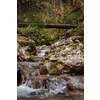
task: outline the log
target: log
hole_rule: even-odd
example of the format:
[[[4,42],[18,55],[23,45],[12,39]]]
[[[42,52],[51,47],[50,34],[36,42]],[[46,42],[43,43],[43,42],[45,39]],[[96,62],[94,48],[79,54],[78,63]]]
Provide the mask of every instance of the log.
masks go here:
[[[41,27],[48,28],[54,28],[67,29],[75,28],[79,25],[69,24],[56,24],[58,25],[54,24],[47,24],[39,27],[43,28]],[[18,27],[27,27],[28,25],[32,25],[34,23],[18,23]]]
[[[17,26],[20,27],[29,27],[27,26],[34,24],[32,23],[26,22],[28,23],[18,23]]]
[[[78,26],[76,25],[66,24],[62,24],[54,25],[56,24],[52,24],[50,25],[46,25],[43,27],[48,28],[56,28],[67,29],[76,28]]]

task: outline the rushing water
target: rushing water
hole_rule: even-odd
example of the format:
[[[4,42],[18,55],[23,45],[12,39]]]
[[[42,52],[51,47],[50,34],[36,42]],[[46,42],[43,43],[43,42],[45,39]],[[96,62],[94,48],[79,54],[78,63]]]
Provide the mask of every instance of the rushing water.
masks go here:
[[[32,99],[37,100],[56,100],[54,99],[59,100],[83,100],[83,96],[76,96],[72,97],[74,96],[68,97],[66,96],[67,92],[66,90],[67,86],[66,85],[66,81],[62,79],[62,80],[56,78],[52,78],[51,81],[52,82],[47,82],[47,85],[48,89],[45,89],[44,86],[42,86],[38,89],[34,89],[29,87],[29,84],[25,85],[27,84],[23,84],[17,87],[17,94],[18,100],[34,100]]]
[[[17,87],[17,96],[18,98],[23,97],[35,97],[39,95],[41,100],[42,96],[43,97],[47,98],[51,96],[53,96],[59,93],[62,93],[60,94],[65,93],[67,92],[63,90],[67,89],[66,88],[66,81],[63,79],[61,79],[53,78],[49,80],[52,82],[47,82],[47,84],[46,84],[48,88],[49,89],[45,89],[45,88],[42,84],[39,89],[34,89],[29,87],[30,81],[29,82],[26,86],[26,83],[21,85]]]
[[[39,87],[40,85],[40,87],[36,89],[31,87],[32,82],[30,78],[29,78],[31,73],[32,76],[36,71],[38,71],[39,66],[39,62],[18,62],[17,65],[18,63],[18,67],[20,67],[23,71],[26,76],[27,76],[27,79],[25,83],[18,86],[17,87],[17,100],[84,100],[84,95],[76,96],[78,95],[73,95],[73,93],[77,93],[79,91],[72,91],[72,95],[67,96],[69,95],[66,94],[70,93],[70,89],[69,91],[66,84],[68,84],[66,83],[68,82],[63,79],[59,79],[55,78],[54,77],[49,79],[50,80],[46,80],[46,86],[43,84],[41,83],[44,81],[41,81]],[[48,51],[48,47],[47,49],[46,46],[41,50],[40,54],[39,52],[36,57],[39,58],[39,57],[42,58],[45,54],[46,51]],[[65,77],[69,77],[72,78],[68,75],[65,75]],[[58,42],[54,44],[59,44],[59,42]],[[82,93],[85,91],[81,91]],[[62,76],[64,76],[63,74]],[[79,92],[80,94],[80,91]]]

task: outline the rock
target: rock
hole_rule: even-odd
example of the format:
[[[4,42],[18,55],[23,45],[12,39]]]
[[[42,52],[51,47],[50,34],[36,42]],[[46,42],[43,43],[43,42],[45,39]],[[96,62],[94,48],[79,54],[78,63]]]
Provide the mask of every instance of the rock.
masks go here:
[[[55,63],[51,62],[50,63],[46,63],[45,65],[40,68],[40,74],[47,74],[47,73],[51,75],[59,75],[60,73],[60,69],[59,71]]]
[[[20,68],[23,73],[25,79],[26,79],[32,76],[31,74],[34,69],[39,69],[40,68],[39,63],[40,62],[17,62],[17,66],[20,67]]]
[[[84,45],[82,41],[83,41],[83,37],[81,36],[72,36],[74,37],[70,37],[66,40],[64,42],[64,39],[62,43],[61,41],[59,42],[57,43],[59,44],[53,44],[52,47],[51,51],[47,55],[48,58],[46,59],[47,58],[43,57],[43,65],[47,59],[49,63],[53,62],[54,63],[55,61],[56,65],[61,72],[62,70],[62,74],[63,73],[74,75],[82,75],[80,74],[84,73],[84,54],[83,56],[84,52]]]
[[[75,42],[77,40],[81,42],[85,41],[84,40],[84,36],[72,36],[72,40]]]
[[[58,86],[60,88],[58,85],[63,86],[64,85],[67,89],[67,81],[71,79],[63,76],[56,76],[52,75],[54,76],[50,75],[51,76],[47,75],[38,75],[40,76],[35,76],[31,77],[31,86],[30,87],[35,89],[39,88],[52,89],[52,90],[57,89],[54,87]],[[60,83],[61,83],[62,84],[60,84]]]
[[[42,66],[40,69],[40,74],[43,75],[48,73],[48,71],[46,67],[47,66]]]
[[[35,71],[30,74],[33,76],[39,76],[40,74],[40,70],[39,69],[35,69]]]
[[[80,41],[79,40],[75,40],[74,43],[80,43]]]
[[[58,60],[59,59],[54,57],[56,56],[53,55],[51,56],[50,56],[49,60],[52,62],[57,62]]]
[[[22,83],[23,77],[22,73],[19,67],[17,67],[17,86],[18,86]]]
[[[79,75],[83,73],[84,71],[84,58],[78,55],[68,55],[66,58],[66,60],[62,59],[59,61],[62,62],[64,65],[63,69],[66,70],[68,70],[68,72],[66,73],[74,75]]]
[[[21,36],[17,38],[17,61],[36,61],[35,56],[34,58],[34,54],[36,54],[36,49],[35,42],[33,40],[23,37],[21,37]]]
[[[55,43],[51,45],[51,49],[52,48],[59,46],[61,41],[59,41],[55,42]]]
[[[84,76],[75,76],[71,77],[71,79],[67,84],[68,88],[72,90],[84,90]]]
[[[72,38],[69,38],[62,43],[66,45],[73,43]]]
[[[33,40],[24,38],[25,39],[19,39],[21,38],[17,39],[17,41],[21,47],[23,47],[25,51],[29,52],[29,54],[34,55],[32,54],[36,54],[36,49],[35,42]]]
[[[26,51],[24,51],[26,50],[22,48],[19,44],[18,42],[17,45],[17,59],[19,59],[21,61],[25,60],[26,61],[27,61],[29,57],[29,53]]]
[[[82,91],[83,92],[77,91],[72,91],[74,92],[70,92],[65,95],[67,97],[71,97],[80,96],[84,96],[84,92]]]

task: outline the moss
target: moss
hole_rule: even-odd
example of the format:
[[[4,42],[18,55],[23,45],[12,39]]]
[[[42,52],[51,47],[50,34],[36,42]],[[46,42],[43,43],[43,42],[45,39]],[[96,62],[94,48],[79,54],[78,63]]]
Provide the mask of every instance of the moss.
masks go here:
[[[36,59],[34,55],[31,55],[29,58],[30,61],[35,61]]]
[[[83,42],[84,38],[83,36],[73,36],[72,40],[75,41],[76,40],[80,40],[78,41]]]
[[[54,36],[50,36],[47,38],[51,41],[55,39],[55,37]]]
[[[77,49],[77,45],[71,45],[72,49]]]
[[[43,39],[40,41],[44,43],[45,41],[45,39]]]
[[[18,41],[20,38],[20,40],[24,40],[26,38],[22,36],[17,36]]]

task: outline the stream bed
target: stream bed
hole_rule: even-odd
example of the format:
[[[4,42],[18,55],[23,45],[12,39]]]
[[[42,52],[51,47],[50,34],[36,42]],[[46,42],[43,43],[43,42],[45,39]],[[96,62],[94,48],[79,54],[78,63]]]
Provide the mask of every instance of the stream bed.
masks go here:
[[[40,61],[36,62],[17,62],[17,66],[23,71],[23,77],[24,77],[22,82],[21,84],[17,86],[17,100],[84,100],[84,91],[83,86],[84,88],[84,81],[83,83],[84,77],[85,76],[71,76],[68,74],[61,74],[58,76],[52,75],[46,74],[48,75],[40,75],[39,69],[39,65]],[[41,50],[40,51],[35,57],[42,59],[41,58],[46,54],[44,53],[50,50],[50,47],[43,46],[45,47]],[[73,79],[72,83],[74,83],[74,85],[75,85],[77,89],[73,90],[68,88],[68,87],[67,83],[71,80],[66,81],[65,78],[68,79],[69,77],[69,79]],[[37,72],[38,74],[34,76],[34,74],[36,74]],[[38,46],[37,48],[39,48]],[[63,76],[64,78],[62,78]],[[73,86],[72,88],[74,88]],[[71,85],[71,82],[70,83]]]

